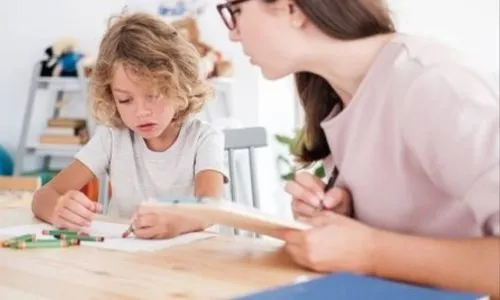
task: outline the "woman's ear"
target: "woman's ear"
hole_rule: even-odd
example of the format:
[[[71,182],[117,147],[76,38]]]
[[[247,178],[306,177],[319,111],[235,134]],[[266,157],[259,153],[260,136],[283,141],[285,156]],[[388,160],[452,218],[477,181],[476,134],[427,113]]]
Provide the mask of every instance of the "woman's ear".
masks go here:
[[[291,25],[295,28],[302,28],[305,24],[307,20],[306,16],[304,14],[293,1],[289,1],[288,8],[289,6],[289,12],[291,23]]]

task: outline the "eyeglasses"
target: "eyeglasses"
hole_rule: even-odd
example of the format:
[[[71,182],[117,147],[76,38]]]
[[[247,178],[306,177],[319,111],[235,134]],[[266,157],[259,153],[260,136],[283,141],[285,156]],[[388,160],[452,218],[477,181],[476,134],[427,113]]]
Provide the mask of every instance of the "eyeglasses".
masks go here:
[[[216,6],[218,11],[226,26],[229,30],[233,30],[236,29],[237,24],[235,15],[235,11],[232,6],[246,2],[251,0],[235,0],[220,4]]]

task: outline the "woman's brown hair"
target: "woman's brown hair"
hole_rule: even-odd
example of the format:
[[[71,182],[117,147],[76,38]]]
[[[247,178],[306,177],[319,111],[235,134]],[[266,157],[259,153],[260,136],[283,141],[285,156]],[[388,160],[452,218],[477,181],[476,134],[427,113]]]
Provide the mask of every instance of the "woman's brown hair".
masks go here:
[[[395,32],[395,28],[387,5],[384,0],[294,0],[295,4],[314,25],[325,34],[333,38],[341,40],[355,40],[377,35]],[[320,76],[309,72],[300,72],[295,74],[296,88],[305,113],[305,124],[295,148],[297,157],[304,162],[314,162],[324,158],[331,153],[324,133],[319,123],[328,116],[336,105],[342,106],[342,102],[338,94],[328,82]],[[276,0],[262,0],[269,3],[276,2]]]
[[[174,118],[174,122],[182,122],[188,115],[199,111],[212,91],[201,79],[199,75],[199,55],[195,47],[182,37],[173,26],[151,15],[140,13],[129,14],[114,18],[100,45],[99,52],[91,81],[91,109],[94,116],[97,120],[109,126],[122,127],[123,123],[119,115],[112,96],[110,84],[116,64],[120,63],[128,71],[135,75],[153,92],[167,96],[166,98],[179,103],[179,109]]]

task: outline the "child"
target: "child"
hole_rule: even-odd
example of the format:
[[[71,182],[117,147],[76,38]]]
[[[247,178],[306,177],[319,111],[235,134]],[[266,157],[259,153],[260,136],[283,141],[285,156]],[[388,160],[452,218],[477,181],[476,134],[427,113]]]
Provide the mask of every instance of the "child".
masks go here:
[[[36,216],[58,227],[83,231],[102,208],[78,191],[92,178],[105,172],[109,174],[112,187],[112,196],[108,214],[114,217],[129,218],[133,217],[136,236],[142,238],[165,238],[192,231],[201,230],[206,225],[194,220],[137,210],[139,204],[150,197],[165,195],[192,195],[218,198],[222,196],[223,184],[224,135],[212,127],[189,116],[200,111],[211,90],[200,80],[198,69],[199,57],[194,47],[179,35],[173,27],[160,20],[146,14],[139,13],[121,17],[109,28],[101,43],[92,80],[91,105],[93,113],[97,120],[106,126],[98,128],[91,139],[76,155],[76,159],[45,186],[37,191],[31,208]]]

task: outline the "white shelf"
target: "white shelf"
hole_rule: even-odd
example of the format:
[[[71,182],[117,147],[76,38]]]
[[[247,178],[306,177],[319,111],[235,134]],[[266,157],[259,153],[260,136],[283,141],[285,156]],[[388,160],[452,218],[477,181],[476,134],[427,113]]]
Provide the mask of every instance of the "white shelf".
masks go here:
[[[221,89],[226,90],[230,88],[234,81],[235,80],[231,77],[215,77],[217,78],[212,78],[207,80],[207,84],[208,83],[216,89]]]
[[[83,85],[87,85],[90,80],[86,78],[84,79],[76,77],[40,77],[37,81],[38,85],[38,88],[43,89],[51,89],[69,91],[81,91]]]
[[[27,152],[39,156],[46,156],[67,157],[73,157],[82,147],[82,145],[63,145],[55,144],[51,145],[41,144],[33,145],[26,148]]]

